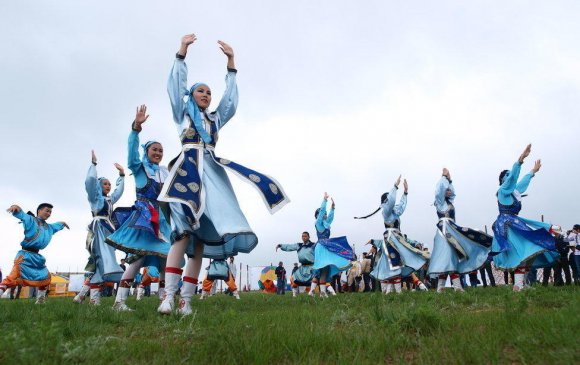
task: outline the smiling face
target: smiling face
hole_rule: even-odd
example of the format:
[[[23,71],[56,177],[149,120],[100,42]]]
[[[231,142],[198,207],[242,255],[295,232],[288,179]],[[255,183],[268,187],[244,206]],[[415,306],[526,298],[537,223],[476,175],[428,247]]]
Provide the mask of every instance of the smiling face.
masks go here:
[[[103,194],[106,196],[110,193],[111,189],[111,185],[110,181],[106,179],[102,179],[101,182],[101,186]]]
[[[206,85],[201,85],[195,89],[192,94],[197,105],[201,110],[204,110],[208,108],[211,102],[211,92],[210,88]]]
[[[148,147],[147,151],[147,155],[150,162],[155,164],[159,164],[161,161],[163,157],[163,149],[161,144],[157,143],[153,143]]]

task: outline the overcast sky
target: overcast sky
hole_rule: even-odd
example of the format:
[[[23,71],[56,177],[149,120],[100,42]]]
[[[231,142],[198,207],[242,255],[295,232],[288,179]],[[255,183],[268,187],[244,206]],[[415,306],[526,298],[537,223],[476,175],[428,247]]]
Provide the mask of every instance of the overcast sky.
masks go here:
[[[215,42],[220,38],[234,47],[240,97],[238,112],[222,132],[216,154],[275,177],[293,201],[271,217],[257,192],[234,176],[230,176],[242,208],[261,242],[251,254],[239,256],[238,263],[262,265],[283,260],[288,266],[297,260],[295,254],[274,252],[275,244],[297,242],[305,229],[314,234],[314,212],[327,190],[337,204],[332,236],[346,235],[359,254],[368,238],[382,238],[383,225],[379,214],[363,222],[352,218],[376,210],[382,193],[389,190],[399,173],[409,180],[408,208],[402,218],[402,232],[430,246],[435,232],[434,188],[443,167],[450,168],[457,194],[457,224],[479,229],[492,224],[497,214],[495,195],[499,171],[511,167],[527,143],[533,143],[532,154],[522,170],[528,172],[539,157],[545,165],[532,182],[521,215],[538,220],[543,213],[547,220],[567,228],[580,221],[578,205],[580,109],[580,3],[576,1],[413,1],[171,1],[82,1],[37,2],[21,1],[0,3],[0,136],[2,140],[0,192],[0,207],[4,209],[16,202],[29,211],[45,200],[54,204],[52,221],[65,220],[72,230],[58,233],[44,253],[50,271],[82,270],[86,262],[85,239],[91,216],[83,185],[92,149],[97,152],[99,176],[115,177],[114,161],[127,166],[127,138],[137,105],[146,103],[151,116],[141,135],[142,140],[156,139],[165,145],[165,164],[181,150],[166,91],[166,80],[182,35],[194,32],[199,37],[188,53],[189,85],[201,80],[212,87],[215,108],[224,88],[226,59]],[[7,274],[23,236],[22,227],[7,213],[1,213],[0,268]],[[118,206],[130,206],[135,197],[133,180],[128,176],[124,195]]]

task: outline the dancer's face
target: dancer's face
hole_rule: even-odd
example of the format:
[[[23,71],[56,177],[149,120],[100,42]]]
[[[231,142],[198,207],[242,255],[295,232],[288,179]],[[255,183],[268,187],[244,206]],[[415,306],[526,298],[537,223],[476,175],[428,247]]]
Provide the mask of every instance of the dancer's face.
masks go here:
[[[163,149],[161,144],[157,143],[152,143],[154,144],[150,145],[147,151],[148,158],[151,163],[158,164],[160,163],[163,157]]]
[[[305,233],[303,233],[302,236],[302,241],[305,243],[309,241],[309,234]]]
[[[52,212],[52,208],[46,207],[45,207],[38,210],[37,213],[38,218],[42,219],[43,220],[48,220],[50,217]]]
[[[445,197],[446,196],[448,198],[452,196],[453,194],[453,192],[449,189],[447,190],[446,191]]]
[[[208,108],[211,102],[211,91],[209,87],[205,85],[200,86],[194,90],[193,95],[195,101],[198,107],[202,110],[204,110]]]
[[[101,181],[101,183],[102,191],[104,195],[108,195],[110,193],[111,189],[111,184],[109,180],[105,179]]]

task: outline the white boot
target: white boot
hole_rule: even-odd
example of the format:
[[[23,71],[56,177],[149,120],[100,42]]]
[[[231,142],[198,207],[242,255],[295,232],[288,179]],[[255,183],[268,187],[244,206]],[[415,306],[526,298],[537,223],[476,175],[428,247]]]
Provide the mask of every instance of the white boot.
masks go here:
[[[90,304],[93,305],[98,306],[100,305],[101,293],[100,288],[91,288],[90,291]]]
[[[296,287],[295,289],[293,286],[292,291],[292,295],[293,297],[297,297],[299,293],[299,289]]]
[[[310,290],[308,294],[308,295],[312,297],[314,297],[315,293],[315,290],[318,284],[313,282],[312,281]]]
[[[394,292],[395,290],[394,284],[392,283],[385,283],[386,286],[385,290],[385,294],[389,294]]]
[[[327,286],[327,290],[331,295],[335,296],[337,295],[333,287],[331,286],[333,285],[329,285]]]
[[[437,289],[437,293],[443,293],[445,289],[446,279],[447,278],[439,278],[438,281]]]
[[[181,279],[181,275],[176,273],[165,272],[165,284],[164,297],[157,310],[160,314],[169,314],[173,311],[174,305],[174,298],[178,288],[179,282]],[[184,288],[186,283],[184,282]]]
[[[326,298],[328,297],[327,290],[327,286],[324,284],[323,284],[319,286],[319,294],[321,298]]]
[[[394,289],[397,294],[401,294],[402,292],[402,285],[400,281],[398,282],[397,282],[393,284],[390,284],[394,286]]]
[[[210,292],[203,290],[200,297],[200,300],[204,300],[205,299],[209,296],[210,296]]]
[[[90,286],[88,285],[83,285],[80,292],[73,298],[73,302],[78,303],[76,304],[81,304],[84,300],[86,296],[90,289]]]
[[[46,290],[38,290],[37,293],[36,300],[35,304],[44,304],[46,301]]]
[[[419,282],[418,286],[419,290],[423,291],[427,291],[428,290],[424,283],[420,281]]]
[[[3,295],[7,288],[5,287],[0,287],[0,297]]]
[[[458,292],[464,292],[464,290],[462,287],[461,282],[459,277],[457,277],[452,279],[452,285],[455,291]]]
[[[145,292],[145,288],[141,286],[139,286],[137,290],[136,300],[139,301],[141,300],[144,295]]]
[[[388,283],[384,282],[380,282],[381,290],[382,293],[386,294],[387,292]]]
[[[191,306],[191,300],[197,291],[197,284],[192,284],[194,283],[184,281],[181,289],[181,293],[180,297],[179,306],[177,310],[177,313],[183,316],[190,315],[193,313]],[[166,284],[167,286],[167,281]]]
[[[513,292],[518,292],[522,290],[524,287],[524,282],[523,284],[524,278],[524,274],[522,273],[515,273],[514,278]]]
[[[238,290],[236,290],[232,293],[234,297],[238,300],[240,300],[240,296],[239,295]]]
[[[129,292],[130,288],[120,287],[117,289],[117,293],[114,305],[113,304],[113,309],[120,312],[123,311],[133,311],[132,309],[128,307],[125,303],[129,294]]]

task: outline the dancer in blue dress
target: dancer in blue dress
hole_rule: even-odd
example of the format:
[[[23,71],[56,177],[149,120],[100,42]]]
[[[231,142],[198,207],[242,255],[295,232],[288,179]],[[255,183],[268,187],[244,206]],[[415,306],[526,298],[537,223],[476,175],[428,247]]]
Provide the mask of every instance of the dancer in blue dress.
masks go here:
[[[552,226],[548,223],[540,222],[524,218],[518,216],[522,206],[521,200],[532,179],[541,167],[541,160],[536,161],[531,171],[518,182],[521,168],[525,159],[531,153],[531,143],[526,148],[514,164],[511,170],[505,170],[500,173],[499,180],[500,187],[497,193],[499,215],[493,225],[494,238],[492,246],[492,253],[495,266],[503,270],[515,271],[513,290],[517,292],[524,288],[524,275],[530,268],[541,267],[551,265],[557,260],[558,256],[556,252],[555,239],[550,232]]]
[[[371,214],[363,217],[355,217],[355,219],[365,219],[375,214],[381,209],[386,230],[384,233],[384,240],[371,240],[370,242],[376,247],[378,256],[373,270],[370,275],[381,282],[381,290],[386,294],[393,292],[401,293],[402,290],[401,279],[410,276],[426,264],[429,255],[419,247],[415,247],[414,241],[408,239],[400,232],[401,219],[400,219],[406,208],[408,192],[408,185],[406,180],[403,181],[404,189],[404,194],[400,199],[398,204],[396,204],[397,193],[401,180],[401,176],[399,176],[390,192],[384,193],[381,197],[381,206]],[[427,290],[423,283],[414,280],[418,285],[421,290]]]
[[[456,292],[464,292],[461,284],[460,275],[476,271],[484,265],[491,249],[492,237],[482,232],[459,226],[455,223],[455,208],[453,204],[456,196],[449,170],[445,167],[436,188],[434,203],[439,220],[428,270],[428,274],[438,278],[437,292],[444,292],[447,276],[450,276],[452,285]]]
[[[312,285],[312,281],[314,277],[314,272],[313,268],[316,243],[311,242],[309,232],[303,232],[301,237],[303,242],[292,244],[279,244],[276,246],[276,250],[281,249],[282,251],[289,252],[296,251],[300,265],[291,275],[291,284],[293,297],[296,297],[299,293],[299,287],[304,285],[308,287]]]
[[[327,203],[329,196],[325,191],[321,206],[315,212],[315,216],[316,220],[315,225],[318,241],[314,249],[314,260],[313,269],[316,270],[313,278],[309,295],[314,296],[316,287],[319,286],[320,296],[325,298],[328,292],[334,295],[337,295],[330,282],[333,276],[351,267],[351,261],[355,255],[345,236],[340,237],[330,238],[331,233],[330,228],[334,218],[335,206],[334,200],[331,198],[331,208],[327,214]]]
[[[168,80],[168,91],[173,113],[173,117],[182,145],[182,151],[171,167],[168,178],[159,197],[160,201],[169,202],[171,207],[172,245],[168,258],[166,270],[165,298],[157,310],[165,315],[172,312],[178,283],[183,272],[179,265],[185,252],[188,257],[178,311],[182,315],[192,314],[190,303],[192,295],[196,292],[202,257],[223,261],[228,257],[251,252],[258,243],[258,238],[249,225],[240,207],[225,169],[225,167],[257,188],[271,213],[276,212],[289,201],[280,185],[270,177],[226,159],[217,157],[215,151],[219,132],[234,115],[238,104],[238,93],[233,49],[226,43],[218,41],[221,50],[227,58],[226,90],[214,112],[210,113],[209,108],[212,98],[211,89],[205,83],[196,83],[188,89],[187,84],[188,71],[184,60],[190,47],[197,39],[193,33],[183,37]]]
[[[26,213],[17,205],[11,206],[6,210],[23,223],[24,233],[24,239],[20,244],[22,249],[18,251],[11,271],[0,284],[0,296],[9,288],[20,286],[28,286],[38,288],[36,300],[36,304],[41,304],[45,302],[46,292],[51,281],[51,276],[45,264],[45,258],[38,251],[47,247],[55,233],[63,229],[64,227],[69,228],[65,222],[59,222],[50,224],[45,221],[51,217],[53,205],[46,203],[39,205],[36,211],[36,216],[30,212]]]
[[[106,238],[115,231],[115,227],[112,217],[114,204],[121,198],[124,190],[124,168],[116,162],[115,166],[120,174],[116,182],[116,190],[109,195],[111,188],[111,182],[105,178],[98,178],[97,171],[97,157],[92,150],[92,162],[85,181],[85,187],[91,208],[93,219],[88,228],[88,234],[85,246],[91,255],[84,271],[90,273],[90,279],[86,281],[81,290],[72,300],[77,303],[81,303],[90,289],[90,304],[99,305],[102,287],[105,282],[119,282],[124,272],[117,262],[114,248],[106,243]]]
[[[168,173],[167,168],[159,165],[163,157],[163,147],[159,142],[151,141],[143,145],[143,157],[139,157],[139,134],[142,130],[142,126],[148,118],[146,105],[142,105],[137,108],[136,115],[128,141],[128,166],[134,175],[137,199],[130,215],[120,222],[121,227],[106,239],[107,243],[122,251],[129,253],[129,266],[122,276],[117,293],[114,308],[119,311],[127,311],[131,309],[125,304],[133,280],[141,267],[155,265],[162,272],[170,245],[171,228],[168,223],[157,199]]]

